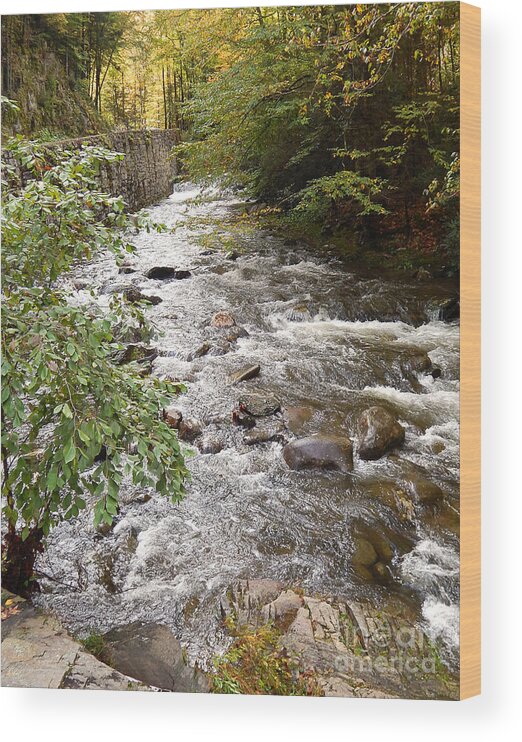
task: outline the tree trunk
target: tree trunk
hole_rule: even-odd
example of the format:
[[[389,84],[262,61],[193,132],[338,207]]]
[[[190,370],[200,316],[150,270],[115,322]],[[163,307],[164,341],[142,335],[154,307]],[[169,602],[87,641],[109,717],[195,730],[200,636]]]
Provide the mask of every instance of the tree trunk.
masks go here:
[[[5,537],[2,549],[3,554],[2,569],[2,587],[15,594],[27,597],[30,593],[38,590],[38,585],[34,578],[34,568],[37,557],[43,550],[43,532],[41,528],[33,527],[24,541],[15,530],[10,528]]]

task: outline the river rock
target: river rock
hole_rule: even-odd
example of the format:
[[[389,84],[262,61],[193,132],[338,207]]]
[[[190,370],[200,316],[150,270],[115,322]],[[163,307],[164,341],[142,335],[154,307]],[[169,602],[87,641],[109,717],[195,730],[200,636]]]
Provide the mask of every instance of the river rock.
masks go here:
[[[402,444],[405,437],[405,430],[399,423],[396,417],[382,406],[373,406],[364,411],[358,421],[358,452],[361,459],[368,460],[374,460],[380,458],[388,451]]]
[[[224,339],[211,345],[208,355],[217,357],[225,355],[230,352],[232,348],[231,344]]]
[[[133,286],[131,286],[122,292],[125,298],[131,303],[137,303],[141,302],[153,305],[157,305],[162,302],[161,297],[152,295],[147,295],[143,294],[140,290]]]
[[[179,438],[184,441],[188,442],[192,442],[201,434],[202,430],[201,424],[196,420],[192,418],[182,419],[179,425],[178,432],[179,430]]]
[[[150,279],[160,280],[173,279],[179,280],[189,278],[192,273],[188,270],[182,270],[167,266],[155,266],[147,271],[145,275]]]
[[[147,346],[142,343],[130,343],[127,347],[120,351],[116,351],[113,355],[114,362],[120,365],[136,362],[142,364],[150,364],[158,355],[158,351],[156,348]]]
[[[248,331],[245,328],[236,326],[231,329],[225,336],[225,340],[230,343],[236,342],[239,338],[248,337],[249,335]]]
[[[256,427],[245,434],[244,441],[247,445],[253,445],[276,441],[281,442],[285,441],[285,426],[281,423],[262,427]]]
[[[442,501],[444,495],[442,489],[435,483],[420,477],[414,477],[408,484],[408,488],[415,502],[422,506],[432,506]]]
[[[357,541],[355,550],[352,559],[355,564],[359,564],[365,567],[370,567],[378,561],[378,556],[376,551],[371,542],[364,538],[359,538]]]
[[[244,367],[241,369],[231,374],[229,378],[231,383],[234,384],[244,381],[252,379],[258,376],[260,372],[261,368],[259,364]]]
[[[293,441],[286,445],[283,451],[283,457],[289,467],[294,470],[309,469],[333,469],[343,472],[353,471],[353,450],[352,441],[346,437],[321,435],[318,434]]]
[[[314,416],[314,408],[303,406],[294,406],[284,408],[284,416],[285,422],[289,430],[295,435],[301,435]]]
[[[176,429],[179,429],[181,423],[183,419],[182,413],[176,408],[171,406],[163,410],[163,418],[169,427]]]
[[[246,412],[239,410],[233,410],[231,418],[233,424],[239,426],[249,429],[253,428],[256,424],[255,418],[251,415]]]
[[[224,310],[216,313],[212,318],[211,322],[211,326],[217,328],[228,328],[236,326],[236,320],[230,312]]]
[[[401,361],[401,368],[404,374],[414,372],[421,373],[429,371],[432,367],[432,362],[426,351],[418,351],[411,355],[405,353]]]
[[[192,361],[197,359],[203,357],[208,354],[211,349],[210,343],[205,342],[189,355],[187,360]]]
[[[225,444],[222,438],[218,435],[206,434],[200,438],[197,445],[199,450],[204,454],[216,454],[223,450]]]
[[[281,407],[280,401],[273,394],[258,394],[242,395],[239,400],[239,410],[255,417],[261,417],[271,415],[277,413]]]
[[[436,302],[434,307],[437,312],[439,321],[440,320],[448,322],[460,318],[460,302],[458,297],[451,297],[453,298],[446,299]]]
[[[111,666],[120,672],[150,685],[164,690],[178,692],[209,692],[209,684],[205,675],[196,668],[191,668],[186,664],[182,647],[179,641],[166,626],[155,624],[147,624],[136,622],[129,625],[113,629],[103,636]]]
[[[373,565],[372,571],[374,576],[379,583],[383,584],[389,584],[392,580],[392,576],[389,567],[385,564],[381,562],[377,562],[377,563]]]

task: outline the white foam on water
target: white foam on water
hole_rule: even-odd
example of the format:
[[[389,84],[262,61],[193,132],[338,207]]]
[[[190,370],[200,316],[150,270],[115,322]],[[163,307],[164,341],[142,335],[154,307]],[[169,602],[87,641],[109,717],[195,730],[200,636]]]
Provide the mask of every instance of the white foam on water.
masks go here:
[[[413,550],[404,556],[401,563],[401,574],[404,580],[415,587],[427,587],[436,582],[438,578],[451,578],[459,575],[459,555],[453,548],[438,543],[430,539],[424,539],[417,543]]]
[[[363,391],[371,392],[372,396],[390,402],[397,410],[407,412],[431,412],[435,424],[445,424],[449,418],[454,421],[458,419],[460,402],[459,393],[455,391],[443,390],[437,390],[424,394],[418,394],[410,392],[403,392],[392,387],[378,386],[373,387],[367,386]]]
[[[434,641],[441,640],[452,656],[457,652],[459,646],[460,628],[460,613],[459,606],[453,603],[449,604],[432,597],[428,597],[424,602],[422,608],[422,612],[426,625],[426,632],[429,638]]]
[[[431,640],[441,640],[452,658],[459,646],[459,608],[457,600],[451,596],[458,592],[459,569],[459,554],[451,547],[442,545],[431,539],[424,539],[401,559],[400,572],[403,582],[427,595],[423,602],[422,611],[426,633]]]

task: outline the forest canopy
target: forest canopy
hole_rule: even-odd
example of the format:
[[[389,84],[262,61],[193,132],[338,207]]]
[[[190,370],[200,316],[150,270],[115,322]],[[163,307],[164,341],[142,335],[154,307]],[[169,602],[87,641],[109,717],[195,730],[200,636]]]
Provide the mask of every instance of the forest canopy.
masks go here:
[[[51,137],[104,129],[174,128],[179,134],[178,156],[190,178],[244,187],[250,195],[284,211],[302,223],[321,224],[324,234],[355,223],[368,244],[399,234],[409,241],[422,231],[422,247],[443,246],[453,267],[458,264],[459,124],[459,8],[457,3],[369,4],[324,6],[63,14],[9,17],[4,20],[2,71],[5,95],[17,101],[21,112],[17,124],[6,114],[6,125],[25,134]],[[82,117],[87,131],[78,132],[78,117],[71,114],[70,132],[67,117],[54,102],[52,85],[39,85],[45,97],[40,118],[27,114],[27,74],[21,74],[20,55],[29,46],[58,58],[67,82],[78,101],[89,101],[90,111]]]

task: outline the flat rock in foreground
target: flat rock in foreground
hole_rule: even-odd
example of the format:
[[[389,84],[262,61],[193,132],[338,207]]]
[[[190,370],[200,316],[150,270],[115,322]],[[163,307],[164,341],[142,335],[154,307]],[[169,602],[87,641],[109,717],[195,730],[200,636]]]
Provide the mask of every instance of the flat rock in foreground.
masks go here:
[[[25,604],[17,613],[2,621],[2,669],[1,674],[2,686],[9,687],[123,690],[152,690],[151,688],[101,662],[84,650],[81,645],[68,634],[56,618],[50,615],[44,614]]]

